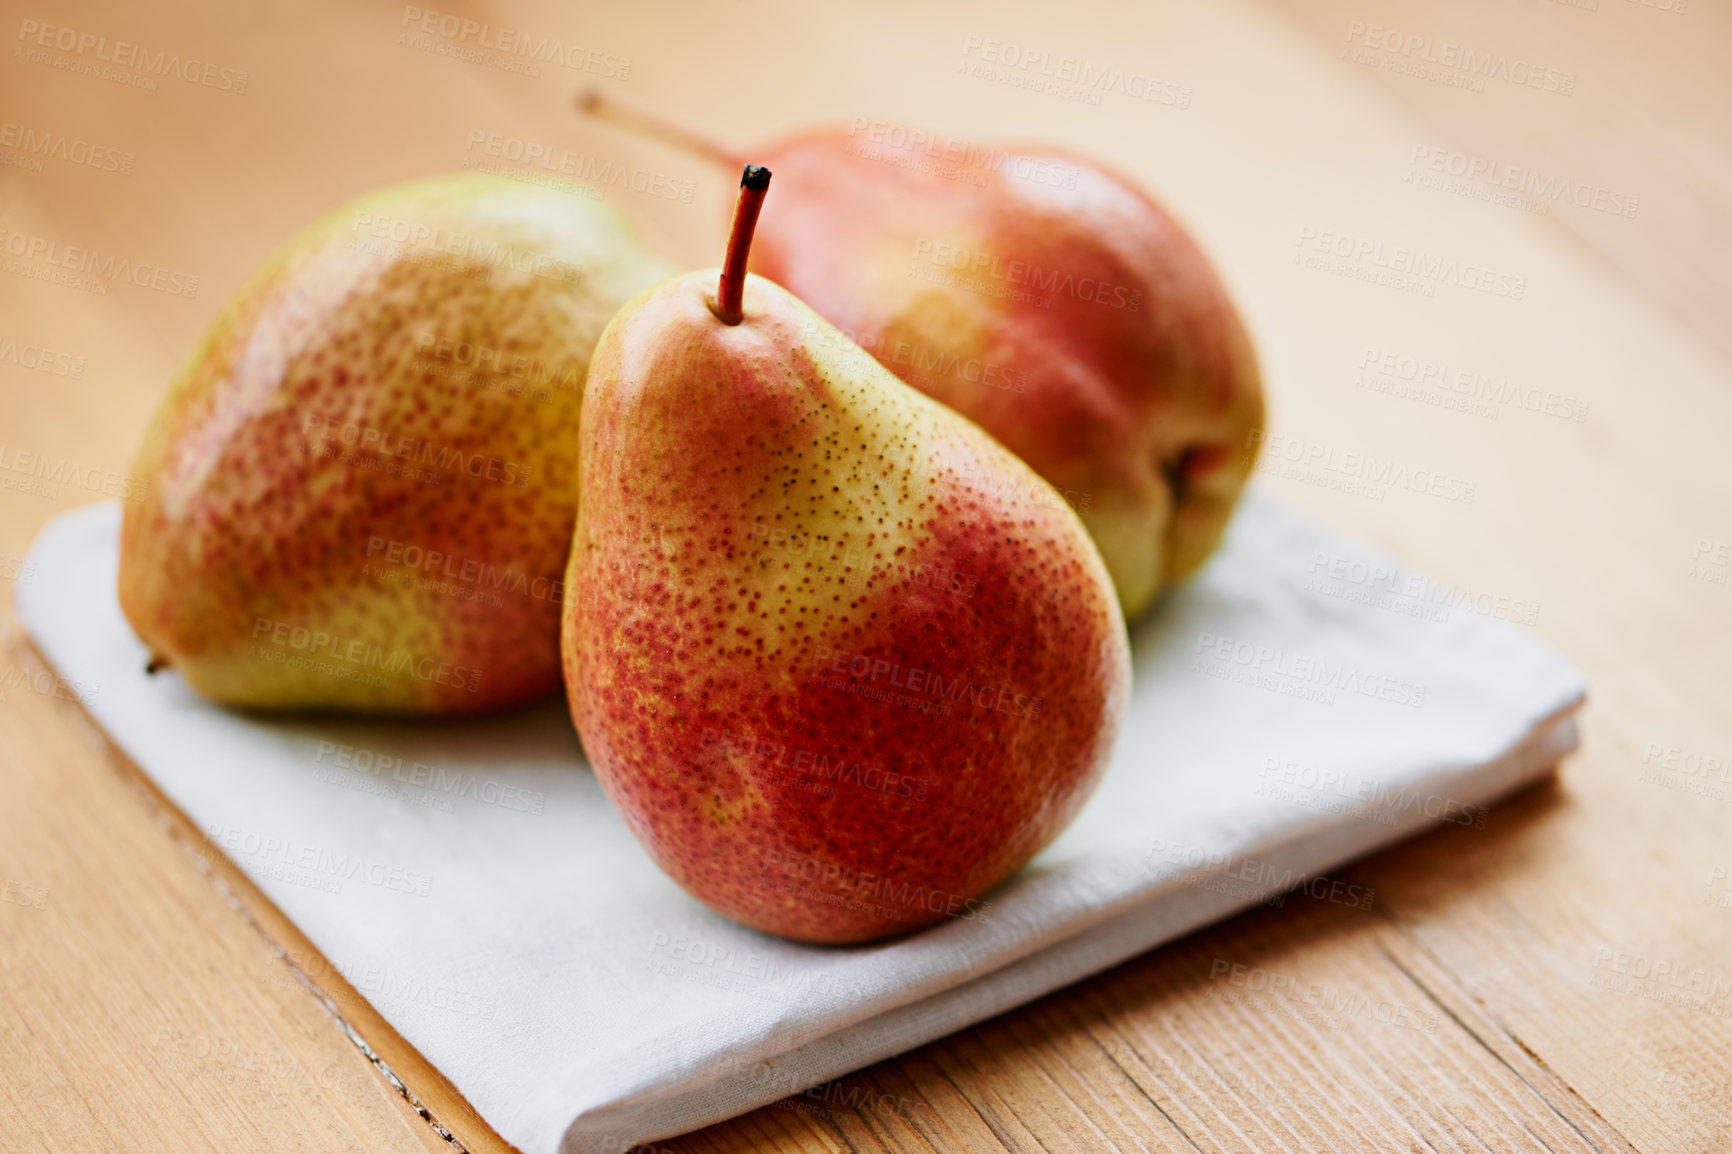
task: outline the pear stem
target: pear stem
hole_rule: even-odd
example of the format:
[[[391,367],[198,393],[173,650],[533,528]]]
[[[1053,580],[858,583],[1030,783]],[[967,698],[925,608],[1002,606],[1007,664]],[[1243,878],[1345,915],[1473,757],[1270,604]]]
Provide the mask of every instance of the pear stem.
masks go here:
[[[740,167],[744,160],[710,140],[650,113],[635,108],[609,97],[599,90],[592,88],[578,93],[575,104],[582,112],[696,155],[726,168]]]
[[[743,295],[749,251],[759,213],[771,178],[770,170],[761,166],[746,165],[743,170],[739,193],[720,277],[714,312],[723,323],[731,326],[739,324],[743,318]]]

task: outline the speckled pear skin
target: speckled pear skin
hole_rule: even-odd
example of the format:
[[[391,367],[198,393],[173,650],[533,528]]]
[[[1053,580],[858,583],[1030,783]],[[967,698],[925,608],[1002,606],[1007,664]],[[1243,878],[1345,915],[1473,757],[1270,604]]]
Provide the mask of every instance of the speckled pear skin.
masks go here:
[[[1100,548],[1128,617],[1142,612],[1161,590],[1194,572],[1217,545],[1256,454],[1248,434],[1264,421],[1261,379],[1252,347],[1230,297],[1203,252],[1172,216],[1129,181],[1090,161],[1044,147],[1007,146],[987,157],[933,155],[842,131],[804,135],[767,150],[761,161],[776,173],[777,211],[760,223],[749,267],[792,291],[912,385],[975,421],[1049,480],[1076,508]]]
[[[375,192],[313,224],[275,253],[219,314],[156,412],[132,469],[149,487],[123,514],[119,583],[121,607],[144,644],[206,698],[240,707],[423,715],[468,713],[526,704],[558,688],[561,581],[575,513],[582,387],[595,341],[619,304],[667,274],[610,206],[491,176],[459,175],[424,179]]]
[[[598,778],[648,852],[690,894],[749,927],[802,941],[847,944],[903,933],[948,917],[990,917],[987,894],[1066,827],[1098,781],[1124,714],[1130,678],[1127,635],[1105,567],[1077,517],[1033,471],[973,424],[905,385],[788,292],[755,275],[746,279],[743,323],[726,327],[710,312],[717,272],[678,276],[635,299],[614,318],[595,352],[583,418],[583,482],[562,636],[572,714]]]

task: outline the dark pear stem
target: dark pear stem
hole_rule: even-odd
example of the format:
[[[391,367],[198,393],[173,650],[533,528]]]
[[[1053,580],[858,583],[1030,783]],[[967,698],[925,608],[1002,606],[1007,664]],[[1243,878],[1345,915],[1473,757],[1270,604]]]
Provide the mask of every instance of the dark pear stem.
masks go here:
[[[169,659],[153,652],[145,668],[147,674],[152,675],[170,666]]]
[[[712,141],[652,114],[639,110],[612,98],[597,89],[592,88],[579,93],[576,98],[577,107],[586,114],[608,121],[635,133],[652,138],[727,168],[739,167],[744,161]]]
[[[723,323],[731,326],[739,324],[743,317],[743,295],[749,251],[759,213],[771,178],[770,170],[761,166],[745,165],[742,175],[740,189],[721,273],[714,313]]]

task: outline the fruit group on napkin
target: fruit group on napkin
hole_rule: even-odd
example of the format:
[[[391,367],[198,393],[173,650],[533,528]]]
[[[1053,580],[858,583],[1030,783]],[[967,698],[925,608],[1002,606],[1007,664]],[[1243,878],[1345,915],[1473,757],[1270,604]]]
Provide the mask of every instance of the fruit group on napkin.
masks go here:
[[[572,713],[600,782],[661,868],[708,905],[754,928],[811,942],[858,942],[914,929],[974,905],[1068,824],[1104,768],[1129,692],[1128,642],[1107,571],[1077,516],[1032,469],[972,423],[904,384],[782,287],[744,271],[738,223],[730,268],[675,277],[633,300],[612,321],[597,346],[583,418],[582,495],[569,573],[564,645]]]
[[[133,473],[149,482],[145,501],[127,503],[123,525],[119,590],[122,609],[153,655],[211,700],[250,708],[309,708],[413,714],[462,713],[522,704],[558,689],[561,580],[577,504],[578,418],[593,343],[620,303],[666,274],[610,206],[494,177],[454,176],[415,181],[358,199],[308,228],[273,255],[217,317],[160,406],[136,459]]]
[[[982,912],[990,892],[1066,828],[1107,764],[1129,695],[1126,622],[1213,550],[1249,470],[1263,403],[1256,361],[1230,298],[1199,249],[1166,212],[1128,182],[1086,161],[1046,149],[1005,150],[964,179],[840,133],[816,133],[772,148],[780,199],[753,243],[770,172],[748,165],[722,269],[670,278],[607,204],[477,175],[433,178],[374,193],[314,224],[274,255],[222,311],[160,408],[136,460],[148,496],[124,512],[120,604],[153,657],[214,701],[245,707],[445,716],[523,704],[563,686],[598,780],[654,860],[691,895],[744,924],[802,941],[855,944]]]

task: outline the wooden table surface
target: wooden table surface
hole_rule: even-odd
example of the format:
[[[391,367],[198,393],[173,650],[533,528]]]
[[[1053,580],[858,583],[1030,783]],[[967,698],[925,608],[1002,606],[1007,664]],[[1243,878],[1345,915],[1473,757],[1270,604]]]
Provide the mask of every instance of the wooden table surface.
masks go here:
[[[1290,445],[1369,453],[1474,483],[1471,504],[1398,489],[1367,497],[1272,473],[1258,480],[1285,501],[1485,600],[1538,607],[1532,629],[1589,676],[1583,747],[1555,781],[1498,806],[1484,829],[1449,827],[1353,865],[1345,876],[1377,891],[1371,912],[1292,895],[1010,1013],[827,1086],[657,1148],[676,1150],[1726,1151],[1732,1145],[1732,313],[1732,7],[1720,0],[1231,0],[1083,5],[524,3],[426,9],[584,46],[579,68],[502,69],[500,53],[419,30],[415,5],[9,3],[0,84],[0,929],[0,1145],[9,1150],[387,1151],[507,1148],[454,1093],[63,697],[9,615],[22,555],[43,523],[125,474],[143,421],[214,310],[261,258],[299,224],[373,185],[473,162],[488,133],[568,150],[631,175],[610,190],[657,250],[689,267],[717,262],[731,181],[700,161],[570,114],[572,93],[591,82],[742,148],[819,119],[877,118],[977,140],[1055,139],[1102,157],[1146,182],[1194,227],[1241,301],[1265,363],[1273,432]],[[53,283],[37,239],[167,270],[159,282]],[[1479,292],[1458,277],[1377,283],[1397,248],[1496,273]],[[1053,93],[1027,81],[1070,58],[1108,74],[1107,89]],[[34,488],[19,453],[75,462],[84,483]],[[120,40],[181,59],[179,74],[96,59]]]

